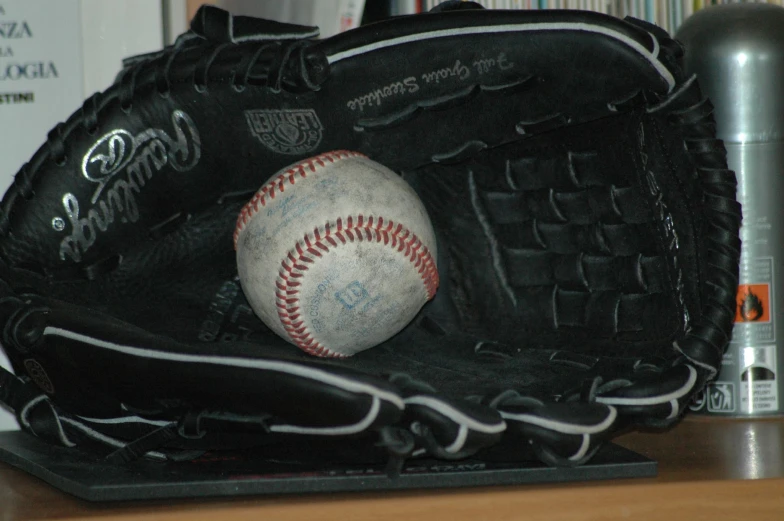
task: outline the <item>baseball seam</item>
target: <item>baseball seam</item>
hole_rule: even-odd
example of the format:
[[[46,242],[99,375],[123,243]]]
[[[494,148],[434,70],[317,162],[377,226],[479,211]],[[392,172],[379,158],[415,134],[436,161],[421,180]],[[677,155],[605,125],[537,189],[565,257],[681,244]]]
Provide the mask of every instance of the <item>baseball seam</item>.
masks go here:
[[[338,150],[318,155],[295,164],[263,185],[239,213],[233,238],[235,251],[239,236],[251,219],[262,207],[266,206],[268,200],[275,198],[277,194],[285,191],[287,185],[295,185],[298,180],[306,178],[310,174],[318,173],[320,167],[324,167],[329,163],[334,163],[340,160],[355,157],[368,157],[363,154],[357,152],[342,150]]]
[[[304,351],[317,356],[341,358],[347,356],[333,351],[316,340],[300,313],[300,305],[299,294],[303,276],[316,260],[333,249],[356,241],[377,242],[395,249],[411,262],[421,277],[426,291],[426,300],[430,300],[434,295],[439,285],[439,277],[434,260],[428,249],[416,234],[394,221],[371,216],[366,219],[362,214],[338,219],[314,230],[303,237],[282,261],[276,284],[276,303],[279,318],[283,327],[293,342]]]

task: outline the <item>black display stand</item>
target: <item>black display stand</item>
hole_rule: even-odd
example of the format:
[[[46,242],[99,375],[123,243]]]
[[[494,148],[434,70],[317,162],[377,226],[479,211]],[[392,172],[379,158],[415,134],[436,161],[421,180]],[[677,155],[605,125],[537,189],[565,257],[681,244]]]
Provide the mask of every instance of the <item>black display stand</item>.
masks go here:
[[[400,490],[510,485],[614,479],[656,476],[657,463],[636,453],[609,443],[587,464],[574,468],[554,468],[543,465],[520,450],[500,446],[478,458],[451,462],[422,459],[408,460],[401,473],[394,478],[387,475],[384,461],[375,453],[365,455],[366,461],[346,459],[340,448],[333,443],[321,447],[305,444],[284,449],[277,447],[231,452],[209,453],[192,462],[165,463],[138,461],[120,465],[107,463],[73,450],[51,446],[21,431],[0,432],[0,460],[39,478],[62,491],[90,501],[118,501],[155,499],[223,497],[257,495]],[[356,447],[345,445],[346,454],[356,454]]]

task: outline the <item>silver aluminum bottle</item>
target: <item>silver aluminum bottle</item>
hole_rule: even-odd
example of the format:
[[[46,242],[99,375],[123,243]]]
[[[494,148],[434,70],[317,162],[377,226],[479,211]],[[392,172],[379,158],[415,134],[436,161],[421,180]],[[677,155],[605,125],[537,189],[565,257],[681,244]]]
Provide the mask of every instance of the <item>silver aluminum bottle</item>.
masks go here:
[[[691,406],[693,410],[713,415],[744,416],[781,415],[784,410],[784,266],[784,8],[766,4],[730,4],[707,8],[694,14],[683,23],[675,37],[685,45],[684,70],[696,74],[703,90],[714,103],[718,137],[724,140],[727,149],[729,166],[738,175],[738,197],[743,209],[741,265],[733,339],[725,356],[719,376]]]

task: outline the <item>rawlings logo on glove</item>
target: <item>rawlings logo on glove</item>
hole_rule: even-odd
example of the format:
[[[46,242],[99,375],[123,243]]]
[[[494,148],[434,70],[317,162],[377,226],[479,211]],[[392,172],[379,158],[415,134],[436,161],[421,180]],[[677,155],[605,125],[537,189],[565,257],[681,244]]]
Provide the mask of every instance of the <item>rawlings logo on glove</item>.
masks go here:
[[[94,243],[98,232],[106,232],[117,218],[124,223],[136,223],[139,218],[137,199],[149,180],[167,165],[179,172],[188,172],[198,163],[201,153],[201,143],[199,134],[192,120],[185,112],[177,110],[171,116],[175,137],[173,138],[164,130],[151,128],[135,135],[123,129],[114,130],[101,138],[89,149],[82,162],[82,174],[84,178],[99,185],[90,199],[91,206],[83,217],[80,202],[73,193],[63,194],[62,203],[66,217],[55,216],[52,220],[52,226],[56,231],[67,232],[70,224],[70,232],[62,241],[60,247],[60,257],[78,262]]]

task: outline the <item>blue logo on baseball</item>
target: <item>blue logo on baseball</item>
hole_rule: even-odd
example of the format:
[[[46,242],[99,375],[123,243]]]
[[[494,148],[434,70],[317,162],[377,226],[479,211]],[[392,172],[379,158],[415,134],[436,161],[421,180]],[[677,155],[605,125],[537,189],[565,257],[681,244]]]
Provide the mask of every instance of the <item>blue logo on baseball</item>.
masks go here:
[[[335,296],[347,310],[351,310],[366,299],[369,295],[368,291],[365,289],[359,281],[353,281],[347,285],[344,289],[335,293]]]

